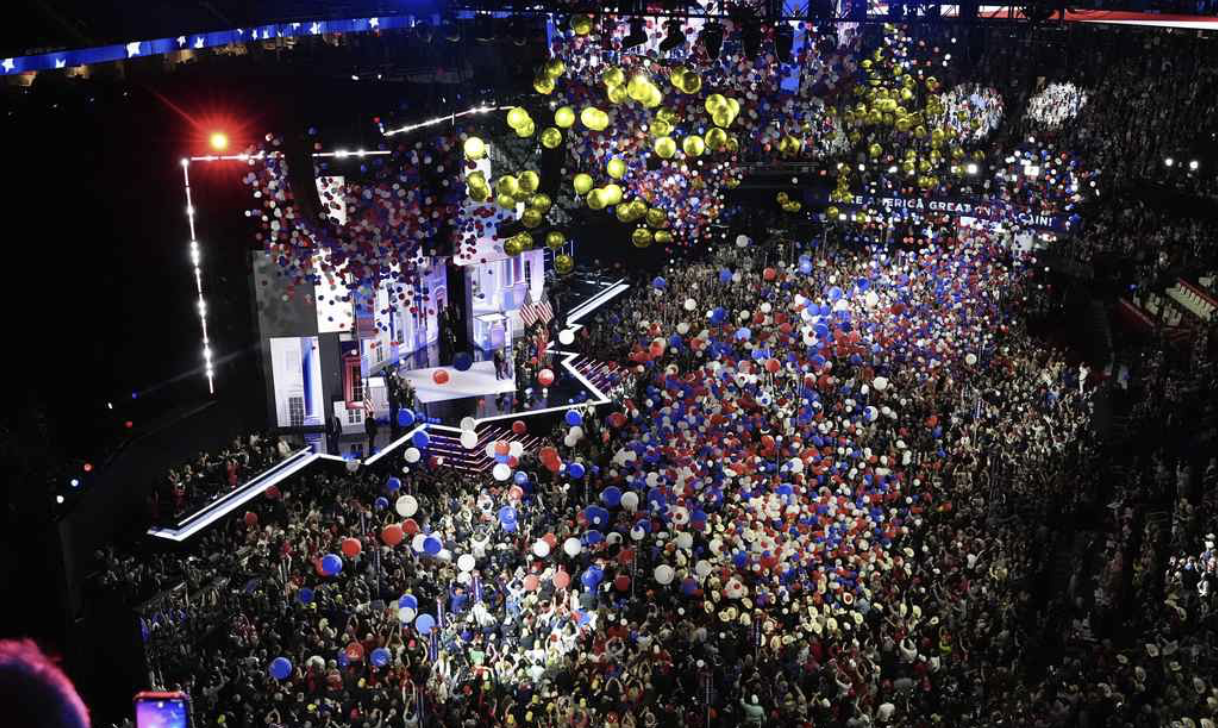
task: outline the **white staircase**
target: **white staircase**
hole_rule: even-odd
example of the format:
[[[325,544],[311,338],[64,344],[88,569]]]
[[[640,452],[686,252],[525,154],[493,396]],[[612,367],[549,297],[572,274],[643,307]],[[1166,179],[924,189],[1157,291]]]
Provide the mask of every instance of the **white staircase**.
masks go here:
[[[1166,295],[1186,310],[1204,322],[1212,321],[1216,306],[1204,298],[1190,287],[1178,281],[1177,284],[1167,290]]]

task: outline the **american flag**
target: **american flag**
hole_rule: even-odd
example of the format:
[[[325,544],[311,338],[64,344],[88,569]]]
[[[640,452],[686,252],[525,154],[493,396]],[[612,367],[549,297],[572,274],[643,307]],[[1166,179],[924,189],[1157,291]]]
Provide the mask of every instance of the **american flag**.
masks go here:
[[[553,310],[548,301],[542,300],[541,302],[535,303],[526,303],[522,305],[519,311],[522,322],[527,326],[532,325],[535,321],[540,321],[544,324],[548,324],[553,318]]]

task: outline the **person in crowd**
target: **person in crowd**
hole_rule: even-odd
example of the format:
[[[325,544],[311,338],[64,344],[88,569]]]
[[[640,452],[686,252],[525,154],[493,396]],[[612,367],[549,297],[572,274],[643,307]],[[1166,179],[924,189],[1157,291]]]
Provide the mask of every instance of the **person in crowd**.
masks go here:
[[[0,640],[0,711],[4,725],[13,728],[87,728],[91,725],[88,711],[72,683],[56,663],[31,640]]]

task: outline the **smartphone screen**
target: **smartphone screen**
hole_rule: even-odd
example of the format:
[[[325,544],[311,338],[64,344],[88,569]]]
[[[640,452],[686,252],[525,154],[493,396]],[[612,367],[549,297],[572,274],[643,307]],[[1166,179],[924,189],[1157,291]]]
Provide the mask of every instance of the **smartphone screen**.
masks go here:
[[[135,703],[136,723],[136,728],[189,728],[189,707],[188,698],[183,694],[145,694],[136,695]]]

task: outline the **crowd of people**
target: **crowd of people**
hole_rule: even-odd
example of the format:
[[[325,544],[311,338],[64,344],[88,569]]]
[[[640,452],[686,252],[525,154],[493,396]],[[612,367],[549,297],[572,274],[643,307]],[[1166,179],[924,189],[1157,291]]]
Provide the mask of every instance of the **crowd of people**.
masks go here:
[[[163,480],[157,483],[151,492],[149,502],[151,516],[154,523],[171,526],[182,516],[195,512],[210,502],[237,488],[246,479],[264,470],[290,454],[289,446],[282,438],[264,434],[254,434],[247,437],[236,438],[228,447],[216,453],[202,452],[192,461],[170,469]]]
[[[1147,573],[1170,566],[1168,619],[1153,600],[1129,622],[1145,628],[1131,644],[1111,631],[1121,594],[1102,599],[1084,595],[1088,574],[1072,577],[1073,603],[1047,591],[1057,554],[1056,527],[1102,490],[1102,450],[1091,434],[1094,394],[1108,386],[1087,368],[1032,338],[1014,311],[1031,289],[1031,267],[985,235],[937,248],[823,246],[784,264],[766,265],[755,247],[728,249],[712,261],[670,269],[601,316],[578,345],[630,373],[619,404],[604,412],[580,411],[550,435],[549,444],[510,463],[511,479],[471,478],[426,464],[312,476],[288,485],[189,548],[179,606],[147,631],[158,679],[189,690],[209,723],[232,725],[742,725],[772,721],[784,725],[1103,725],[1107,715],[1138,726],[1214,719],[1207,620],[1212,608],[1213,548],[1193,541],[1213,516],[1197,510],[1186,533],[1145,556]],[[1114,553],[1140,564],[1146,520],[1131,516],[1140,488],[1131,482],[1112,509]]]

